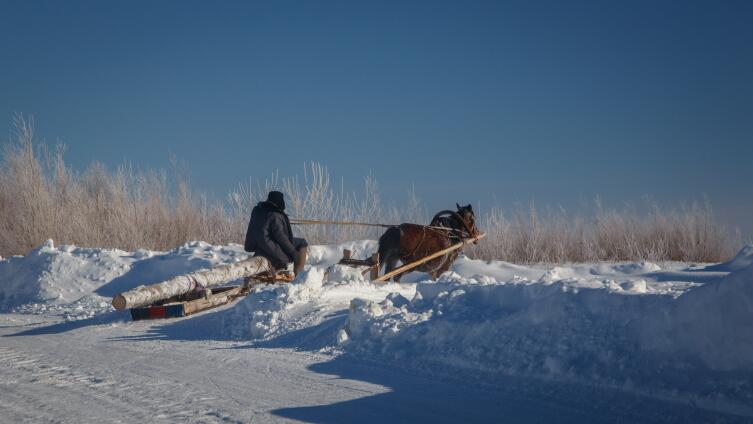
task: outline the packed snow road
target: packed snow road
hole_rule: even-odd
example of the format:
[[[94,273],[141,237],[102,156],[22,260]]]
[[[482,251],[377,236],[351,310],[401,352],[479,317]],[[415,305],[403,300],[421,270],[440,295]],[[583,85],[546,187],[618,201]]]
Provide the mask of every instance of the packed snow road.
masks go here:
[[[460,257],[451,270],[435,281],[420,273],[409,274],[402,284],[376,284],[364,279],[360,271],[334,265],[344,247],[365,257],[375,250],[374,241],[357,241],[338,246],[312,246],[306,269],[293,283],[263,287],[230,305],[182,319],[132,322],[128,313],[114,311],[108,301],[118,292],[221,263],[233,263],[248,257],[239,245],[215,246],[193,241],[168,252],[134,251],[56,246],[50,241],[23,256],[0,259],[0,422],[315,422],[319,423],[450,422],[753,422],[753,246],[746,247],[734,259],[722,264],[655,263],[644,262],[525,266]]]
[[[120,313],[84,321],[33,324],[46,317],[8,314],[0,315],[0,421],[9,423],[24,422],[299,422],[339,423],[432,422],[679,422],[745,422],[739,417],[710,413],[688,405],[629,395],[615,391],[510,379],[504,387],[483,385],[470,381],[429,378],[400,368],[347,356],[255,346],[245,343],[214,341],[186,341],[154,336],[161,333],[159,327],[174,324],[163,322],[127,322]],[[182,318],[185,323],[202,316]]]

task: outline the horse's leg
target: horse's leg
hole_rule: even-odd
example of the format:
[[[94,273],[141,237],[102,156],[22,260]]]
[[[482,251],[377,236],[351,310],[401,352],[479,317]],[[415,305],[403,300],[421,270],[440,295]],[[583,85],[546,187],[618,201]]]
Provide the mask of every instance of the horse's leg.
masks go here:
[[[402,234],[400,227],[390,227],[379,239],[378,253],[381,261],[384,265],[385,271],[385,275],[395,269],[400,255],[400,249]]]
[[[432,270],[431,268],[427,273],[431,278],[432,280],[436,280],[442,273],[442,268],[444,268],[445,264],[445,262],[443,262],[437,266],[432,266]],[[436,260],[445,260],[443,259],[445,258],[441,257]]]
[[[404,259],[397,256],[392,256],[388,258],[387,264],[385,268],[385,274],[397,268],[397,263],[401,260],[406,263]],[[400,273],[392,277],[391,280],[395,282],[400,283],[401,277],[410,271]]]
[[[434,274],[433,278],[435,279],[437,278],[445,272],[449,270],[451,265],[451,261],[446,261],[440,268],[435,271],[434,270]]]
[[[392,281],[399,283],[401,278],[407,273],[403,272],[400,272],[402,273],[395,275],[397,276],[392,277]],[[398,259],[395,259],[395,263],[392,268],[393,269],[397,268],[397,263]]]
[[[394,282],[399,283],[401,282],[401,278],[408,272],[404,272],[396,275],[393,279]]]
[[[450,269],[458,255],[456,252],[450,252],[445,256],[444,261],[439,268],[435,271],[437,275],[438,276],[450,270]]]
[[[385,265],[385,269],[384,273],[386,274],[390,272],[396,268],[399,258],[395,256],[388,256],[384,261]],[[399,282],[399,276],[396,277],[398,277],[397,281]],[[394,281],[395,277],[393,277]]]

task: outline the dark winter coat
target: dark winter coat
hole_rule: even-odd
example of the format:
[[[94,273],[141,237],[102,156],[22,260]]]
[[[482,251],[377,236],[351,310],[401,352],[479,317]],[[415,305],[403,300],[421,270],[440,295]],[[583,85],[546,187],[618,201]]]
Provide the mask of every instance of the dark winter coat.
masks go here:
[[[287,215],[273,203],[264,200],[253,208],[244,244],[244,249],[249,252],[255,252],[255,256],[262,256],[267,258],[275,268],[280,269],[295,261],[297,256],[297,251],[294,244],[291,226]]]

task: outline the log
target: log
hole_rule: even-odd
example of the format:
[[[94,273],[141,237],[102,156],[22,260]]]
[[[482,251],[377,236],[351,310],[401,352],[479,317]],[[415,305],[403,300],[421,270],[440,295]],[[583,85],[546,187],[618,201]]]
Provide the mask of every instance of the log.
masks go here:
[[[227,286],[214,289],[214,293],[211,289],[206,289],[199,293],[190,293],[185,295],[188,299],[180,301],[173,301],[167,300],[161,304],[155,304],[144,307],[130,308],[131,316],[134,321],[167,318],[176,318],[186,316],[222,305],[226,304],[235,299],[243,295],[242,286]]]
[[[464,240],[445,249],[443,249],[416,261],[409,263],[397,268],[392,271],[377,278],[373,281],[378,281],[385,282],[394,276],[417,267],[429,261],[461,248],[468,244],[476,242],[486,236],[485,232],[475,237]]]
[[[193,291],[198,287],[209,287],[219,285],[234,280],[268,271],[272,269],[271,265],[267,259],[259,255],[237,263],[221,265],[210,269],[204,269],[188,274],[180,275],[160,283],[144,286],[143,285],[117,295],[113,299],[112,304],[115,309],[120,310],[145,306]]]
[[[241,291],[241,287],[239,286],[226,291],[224,291],[191,301],[185,302],[183,306],[185,315],[189,315],[198,312],[218,306],[223,305],[239,295]]]

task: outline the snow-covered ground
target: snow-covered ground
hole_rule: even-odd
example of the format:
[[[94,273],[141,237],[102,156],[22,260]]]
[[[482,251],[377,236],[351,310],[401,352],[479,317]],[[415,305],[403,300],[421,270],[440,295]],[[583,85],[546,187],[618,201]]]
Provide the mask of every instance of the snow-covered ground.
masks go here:
[[[168,252],[114,250],[56,246],[50,241],[26,255],[0,259],[0,422],[35,421],[90,422],[112,421],[267,422],[287,421],[334,422],[584,422],[750,422],[753,415],[753,247],[744,248],[734,259],[724,264],[650,263],[604,263],[526,267],[500,262],[483,262],[460,257],[450,272],[433,281],[421,273],[408,274],[401,284],[370,283],[355,269],[334,265],[345,247],[364,258],[376,249],[374,241],[358,241],[336,246],[312,246],[306,271],[292,284],[264,287],[235,303],[184,319],[131,322],[128,313],[114,311],[108,304],[115,293],[202,268],[247,258],[239,245],[215,246],[195,241]]]

